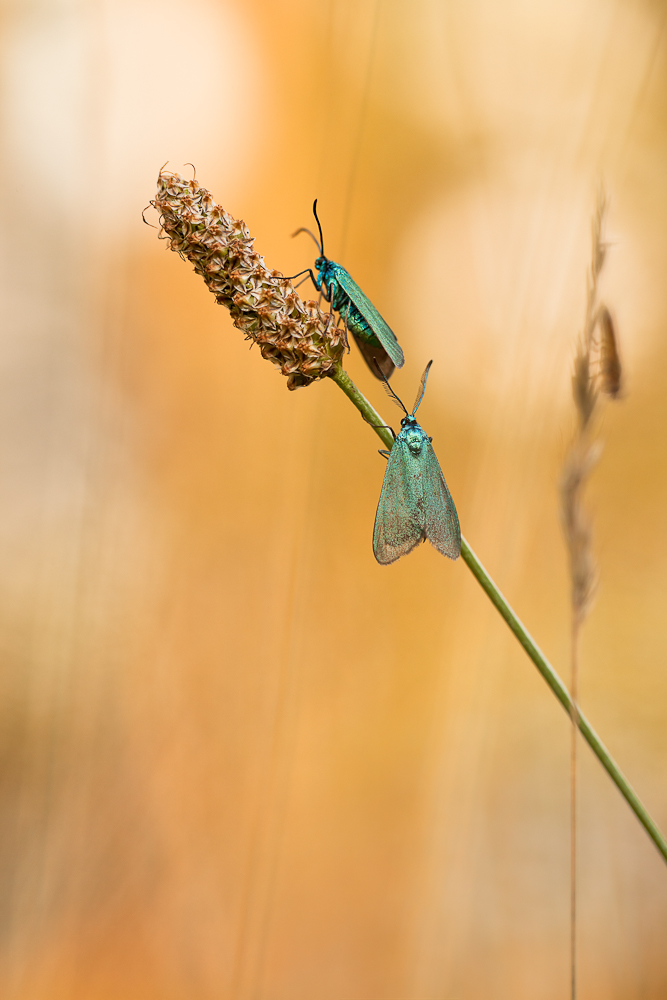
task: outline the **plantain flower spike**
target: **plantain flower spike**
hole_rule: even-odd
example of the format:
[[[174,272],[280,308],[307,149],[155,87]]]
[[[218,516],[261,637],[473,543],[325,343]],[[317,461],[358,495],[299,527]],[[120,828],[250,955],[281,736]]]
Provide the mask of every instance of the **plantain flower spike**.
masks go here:
[[[157,195],[151,203],[160,214],[160,237],[168,240],[171,249],[189,260],[215,296],[216,302],[229,310],[235,326],[250,340],[258,345],[262,356],[276,366],[287,379],[287,388],[293,390],[332,374],[342,359],[345,348],[344,331],[312,301],[305,302],[299,297],[290,281],[266,266],[263,258],[253,248],[254,241],[245,223],[230,216],[195,179],[188,180],[175,173],[162,170],[159,175]]]

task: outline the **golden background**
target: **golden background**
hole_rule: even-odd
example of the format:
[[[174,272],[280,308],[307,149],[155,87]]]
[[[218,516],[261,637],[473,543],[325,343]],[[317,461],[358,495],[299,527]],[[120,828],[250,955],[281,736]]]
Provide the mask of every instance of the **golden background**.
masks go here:
[[[161,165],[196,176],[229,212],[245,219],[269,265],[290,274],[313,263],[310,239],[289,240],[318,197],[328,255],[344,263],[397,332],[408,359],[392,385],[410,404],[427,359],[435,360],[419,418],[433,439],[467,538],[563,677],[568,677],[569,596],[556,486],[574,423],[569,382],[575,339],[583,321],[591,219],[600,182],[610,198],[603,296],[618,318],[627,396],[604,410],[602,456],[588,492],[600,572],[598,601],[583,634],[581,704],[663,830],[667,827],[667,392],[667,6],[646,0],[411,0],[260,0],[6,0],[1,9],[3,306],[1,372],[0,995],[7,1000],[478,1000],[550,1000],[569,996],[568,719],[467,570],[425,546],[389,569],[374,562],[370,538],[384,470],[376,437],[330,381],[289,394],[280,375],[247,344],[197,276],[140,221]],[[587,747],[581,750],[579,1000],[662,1000],[667,994],[667,873],[659,855]],[[352,347],[347,370],[388,421],[401,419]]]

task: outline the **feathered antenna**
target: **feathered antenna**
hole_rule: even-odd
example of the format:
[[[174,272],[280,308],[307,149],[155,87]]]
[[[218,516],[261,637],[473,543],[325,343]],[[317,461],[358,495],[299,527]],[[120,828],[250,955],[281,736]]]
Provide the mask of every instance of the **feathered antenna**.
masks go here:
[[[422,401],[425,392],[426,382],[433,362],[432,360],[428,362],[421,379],[419,389],[417,394],[416,401],[411,414],[414,417]]]
[[[383,371],[377,359],[373,357],[374,366],[378,373],[378,374],[384,385],[385,390],[388,396],[402,409],[406,416],[410,415],[403,403],[391,387],[387,377]]]

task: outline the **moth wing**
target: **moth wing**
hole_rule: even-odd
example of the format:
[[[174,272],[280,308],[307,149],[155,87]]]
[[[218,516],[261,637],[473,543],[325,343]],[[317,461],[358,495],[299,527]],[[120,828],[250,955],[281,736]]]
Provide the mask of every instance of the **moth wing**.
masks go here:
[[[424,443],[425,455],[424,467],[425,487],[424,495],[425,507],[425,536],[434,547],[444,555],[454,560],[459,557],[461,548],[461,537],[459,521],[455,505],[448,488],[437,458],[430,442],[427,439]]]
[[[355,337],[355,341],[367,365],[374,376],[379,379],[378,368],[386,380],[390,379],[395,369],[395,365],[383,347],[374,345]]]
[[[395,335],[392,330],[370,300],[354,280],[346,269],[340,265],[335,265],[336,279],[359,311],[364,317],[396,367],[402,367],[404,363],[404,355]]]
[[[376,514],[373,537],[373,549],[376,560],[383,565],[391,564],[414,549],[426,537],[421,513],[414,503],[414,473],[410,468],[410,455],[405,443],[397,439],[389,455],[381,493]]]

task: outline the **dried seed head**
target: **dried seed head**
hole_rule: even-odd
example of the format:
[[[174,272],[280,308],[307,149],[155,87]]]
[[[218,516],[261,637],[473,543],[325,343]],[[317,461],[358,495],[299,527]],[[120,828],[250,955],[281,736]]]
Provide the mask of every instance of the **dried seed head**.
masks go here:
[[[580,623],[584,620],[593,602],[598,582],[598,572],[592,546],[592,522],[583,505],[583,488],[602,451],[599,443],[588,444],[584,438],[579,438],[566,457],[561,480],[561,512],[570,561],[571,595],[572,610],[575,620]]]
[[[151,203],[160,214],[161,236],[169,240],[170,248],[193,263],[195,271],[202,276],[219,303],[230,311],[235,326],[259,346],[262,356],[273,363],[287,378],[288,389],[295,389],[331,374],[342,358],[345,347],[344,334],[313,301],[303,302],[289,281],[267,268],[262,257],[252,248],[254,242],[244,222],[233,218],[214,202],[209,192],[194,180],[187,180],[175,173],[160,171],[156,199]]]
[[[592,247],[591,278],[595,284],[604,266],[608,245],[603,238],[603,233],[604,225],[607,209],[607,199],[603,187],[599,187],[595,212],[592,222]]]
[[[620,396],[622,389],[622,367],[620,359],[616,327],[612,316],[608,308],[603,305],[598,313],[598,320],[600,332],[600,383],[602,391],[614,399]]]
[[[607,204],[604,192],[600,188],[592,224],[592,253],[586,281],[586,305],[583,330],[578,339],[573,368],[572,381],[573,396],[579,425],[575,438],[566,456],[560,485],[561,513],[565,537],[569,553],[573,623],[577,628],[584,620],[592,605],[597,584],[597,570],[592,545],[592,522],[584,507],[583,496],[586,483],[600,454],[600,445],[591,439],[594,432],[594,419],[602,386],[602,377],[596,373],[595,357],[596,347],[595,333],[604,308],[598,306],[598,280],[605,264],[607,245],[602,238]]]
[[[597,384],[592,376],[590,354],[587,346],[582,338],[574,360],[572,382],[573,396],[577,413],[579,417],[581,429],[586,430],[594,411],[598,395]]]

